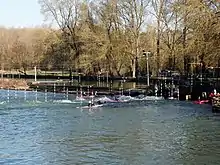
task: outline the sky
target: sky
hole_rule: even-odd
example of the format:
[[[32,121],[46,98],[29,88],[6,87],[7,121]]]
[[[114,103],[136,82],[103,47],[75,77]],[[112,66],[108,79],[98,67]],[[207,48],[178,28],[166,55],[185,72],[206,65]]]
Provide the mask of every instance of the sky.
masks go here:
[[[17,28],[28,27],[33,27],[42,25],[46,22],[44,22],[44,16],[41,14],[40,9],[40,5],[38,4],[38,0],[0,0],[0,27],[9,27],[7,28],[13,27]]]
[[[30,27],[39,26],[43,24],[44,22],[44,18],[42,14],[40,12],[40,6],[37,1],[39,0],[0,0],[0,26],[9,27]]]

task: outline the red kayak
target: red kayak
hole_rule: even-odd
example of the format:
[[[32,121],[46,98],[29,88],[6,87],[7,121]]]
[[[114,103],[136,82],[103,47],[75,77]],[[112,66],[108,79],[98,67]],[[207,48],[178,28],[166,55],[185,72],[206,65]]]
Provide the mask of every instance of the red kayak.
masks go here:
[[[204,104],[209,103],[209,100],[198,100],[193,102],[196,104]]]

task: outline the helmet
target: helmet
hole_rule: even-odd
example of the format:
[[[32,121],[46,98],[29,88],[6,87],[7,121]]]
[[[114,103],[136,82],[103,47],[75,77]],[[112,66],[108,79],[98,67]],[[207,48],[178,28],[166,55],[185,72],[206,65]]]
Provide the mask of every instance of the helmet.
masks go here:
[[[215,88],[214,90],[214,94],[217,94],[217,92]]]

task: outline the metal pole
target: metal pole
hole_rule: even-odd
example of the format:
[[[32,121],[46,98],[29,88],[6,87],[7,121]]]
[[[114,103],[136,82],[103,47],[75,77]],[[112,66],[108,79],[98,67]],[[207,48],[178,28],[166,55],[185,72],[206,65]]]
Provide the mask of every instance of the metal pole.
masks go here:
[[[200,71],[201,77],[200,84],[202,87],[203,83],[203,67],[201,62],[200,67]]]
[[[146,53],[146,57],[147,65],[147,85],[148,87],[150,83],[149,82],[149,65],[148,60],[149,62],[148,57],[149,53]]]
[[[110,86],[108,85],[109,81],[108,78],[109,80],[108,70],[107,73],[107,79],[106,77],[107,87]]]
[[[3,61],[1,64],[1,70],[2,70],[1,74],[1,78],[2,80],[4,76],[3,75],[4,70],[3,67],[4,69],[3,65]],[[1,57],[2,59],[2,54]],[[2,61],[2,60],[1,59],[1,61]]]
[[[79,72],[78,77],[78,86],[81,85],[81,74]]]
[[[35,81],[37,81],[37,73],[36,66],[34,67],[35,73]]]

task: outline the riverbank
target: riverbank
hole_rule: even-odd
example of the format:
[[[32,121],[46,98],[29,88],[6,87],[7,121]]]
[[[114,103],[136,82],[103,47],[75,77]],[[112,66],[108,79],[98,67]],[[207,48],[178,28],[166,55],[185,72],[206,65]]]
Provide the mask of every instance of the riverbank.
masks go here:
[[[21,79],[14,79],[2,78],[4,79],[0,79],[0,88],[3,89],[14,89],[21,90],[25,90],[29,89],[29,86],[25,80]]]

